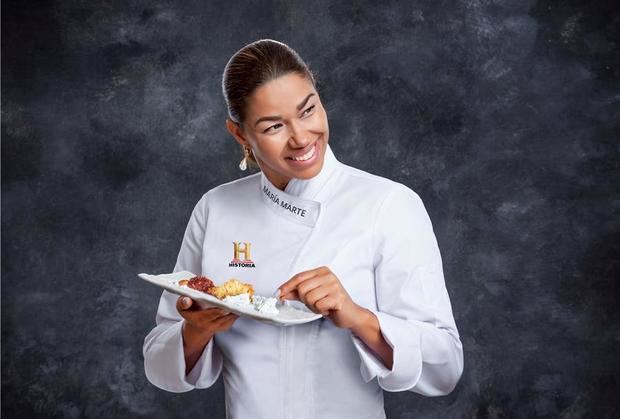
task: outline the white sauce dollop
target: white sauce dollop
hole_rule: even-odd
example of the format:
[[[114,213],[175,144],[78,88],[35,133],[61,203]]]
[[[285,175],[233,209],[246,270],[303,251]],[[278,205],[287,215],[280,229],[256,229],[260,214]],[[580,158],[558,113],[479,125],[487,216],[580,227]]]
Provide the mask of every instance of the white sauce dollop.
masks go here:
[[[273,297],[264,297],[254,295],[254,305],[256,310],[260,312],[271,314],[276,314],[280,311],[276,307],[277,299]]]
[[[250,300],[250,296],[249,293],[244,293],[239,295],[231,296],[226,296],[223,300],[224,302],[228,302],[233,304],[247,306],[251,306],[252,304]]]

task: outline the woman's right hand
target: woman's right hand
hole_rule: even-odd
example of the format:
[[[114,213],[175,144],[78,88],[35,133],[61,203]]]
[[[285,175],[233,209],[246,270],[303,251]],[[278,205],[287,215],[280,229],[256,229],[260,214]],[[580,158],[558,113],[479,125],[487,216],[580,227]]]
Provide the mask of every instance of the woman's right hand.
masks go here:
[[[188,297],[179,297],[176,306],[177,310],[184,320],[182,331],[184,356],[185,360],[185,370],[187,375],[191,371],[205,348],[215,334],[229,329],[239,316],[224,309],[216,307],[202,309]]]
[[[200,335],[211,336],[222,331],[228,330],[239,316],[224,309],[217,307],[213,307],[202,309],[190,298],[181,296],[177,301],[176,308],[180,315],[185,319],[184,334]]]

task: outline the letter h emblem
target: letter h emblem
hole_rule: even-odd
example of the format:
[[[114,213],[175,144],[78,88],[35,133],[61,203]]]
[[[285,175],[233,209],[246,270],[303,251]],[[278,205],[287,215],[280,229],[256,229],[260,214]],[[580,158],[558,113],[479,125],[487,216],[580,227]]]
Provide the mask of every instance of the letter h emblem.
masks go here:
[[[233,242],[234,248],[234,258],[232,263],[240,263],[243,261],[245,263],[252,263],[250,252],[251,243],[247,242]],[[244,254],[244,259],[242,260],[240,258],[240,254]]]

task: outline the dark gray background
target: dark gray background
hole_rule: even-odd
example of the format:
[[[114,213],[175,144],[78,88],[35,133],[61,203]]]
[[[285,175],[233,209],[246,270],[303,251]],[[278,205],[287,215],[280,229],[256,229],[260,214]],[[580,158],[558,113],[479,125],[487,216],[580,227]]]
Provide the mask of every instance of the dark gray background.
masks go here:
[[[192,207],[207,189],[246,174],[238,171],[239,149],[225,128],[225,105],[220,89],[221,75],[228,58],[243,45],[262,37],[280,40],[296,49],[316,73],[330,123],[330,143],[341,162],[402,182],[420,194],[432,218],[444,261],[446,281],[465,351],[465,370],[457,389],[447,397],[427,398],[411,392],[385,393],[388,418],[611,418],[620,406],[616,396],[620,390],[619,265],[618,177],[620,96],[619,75],[620,15],[613,2],[500,0],[364,2],[317,1],[311,2],[118,1],[2,2],[2,417],[154,417],[224,417],[223,384],[178,395],[161,391],[148,383],[143,373],[142,342],[153,325],[160,291],[136,278],[138,272],[171,272]]]

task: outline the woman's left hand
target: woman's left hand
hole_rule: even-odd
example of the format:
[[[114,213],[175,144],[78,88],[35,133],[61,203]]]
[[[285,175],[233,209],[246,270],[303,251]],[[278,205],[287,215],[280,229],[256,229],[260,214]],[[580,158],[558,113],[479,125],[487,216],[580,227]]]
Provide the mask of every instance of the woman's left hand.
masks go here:
[[[363,319],[364,309],[353,301],[334,273],[326,265],[318,268],[298,273],[279,287],[281,300],[298,300],[305,304],[311,311],[323,315],[331,320],[337,327],[351,329]]]

